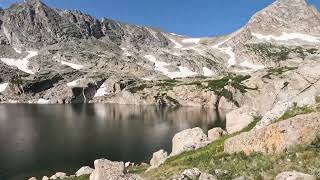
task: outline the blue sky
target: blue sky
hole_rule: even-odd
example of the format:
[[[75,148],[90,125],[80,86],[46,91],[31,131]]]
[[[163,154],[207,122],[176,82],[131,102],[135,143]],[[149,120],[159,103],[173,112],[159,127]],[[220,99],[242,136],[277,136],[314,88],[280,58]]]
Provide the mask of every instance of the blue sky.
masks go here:
[[[274,1],[272,0],[44,0],[45,3],[53,7],[72,10],[76,9],[92,15],[98,18],[105,17],[133,24],[137,24],[150,26],[158,28],[167,32],[174,32],[174,33],[198,37],[228,34],[236,30],[245,24],[253,14]],[[0,0],[0,6],[5,8],[13,2],[20,1],[18,0]],[[309,4],[317,5],[315,6],[320,10],[320,0],[308,0]]]

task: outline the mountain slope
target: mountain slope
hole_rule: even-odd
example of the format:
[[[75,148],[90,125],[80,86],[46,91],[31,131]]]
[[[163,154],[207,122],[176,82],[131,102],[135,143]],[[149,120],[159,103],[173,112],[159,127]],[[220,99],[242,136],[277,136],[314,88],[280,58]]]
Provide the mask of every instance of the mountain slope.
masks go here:
[[[63,10],[50,8],[39,0],[30,0],[24,3],[14,4],[7,9],[0,10],[0,65],[2,69],[0,76],[0,84],[7,85],[1,91],[1,102],[23,102],[27,103],[48,102],[53,103],[112,102],[128,90],[132,86],[138,86],[152,80],[157,84],[157,80],[179,78],[186,83],[190,83],[190,77],[201,76],[212,78],[219,78],[229,73],[244,74],[251,74],[257,71],[262,71],[269,67],[289,65],[299,65],[302,60],[313,60],[319,57],[317,50],[320,42],[319,30],[320,24],[318,11],[314,8],[308,6],[304,0],[279,0],[254,15],[247,25],[236,32],[224,37],[192,38],[164,32],[152,28],[122,23],[105,18],[99,20],[89,15],[76,11]],[[188,105],[196,104],[195,96],[187,93],[186,101]],[[213,106],[213,99],[206,102],[201,102],[200,105]],[[163,93],[156,90],[149,96],[156,96]],[[206,94],[206,90],[198,89],[199,96]],[[156,98],[150,97],[149,103],[153,104],[157,102]],[[174,92],[172,96],[176,96],[178,92]],[[130,103],[125,100],[121,103]],[[202,77],[198,81],[204,81]]]

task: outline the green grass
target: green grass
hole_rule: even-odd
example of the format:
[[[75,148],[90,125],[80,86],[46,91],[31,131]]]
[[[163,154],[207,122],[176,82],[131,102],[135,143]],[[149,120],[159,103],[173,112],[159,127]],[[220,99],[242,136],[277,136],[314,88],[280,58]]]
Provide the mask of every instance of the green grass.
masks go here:
[[[211,170],[210,166],[214,165],[219,169],[217,164],[223,164],[225,159],[228,155],[224,153],[224,142],[229,138],[237,135],[244,132],[247,132],[254,128],[257,123],[261,120],[261,116],[257,116],[253,122],[240,132],[235,134],[223,136],[221,139],[215,141],[209,145],[205,147],[195,150],[188,151],[176,156],[169,158],[165,163],[165,164],[154,170],[148,173],[142,174],[148,179],[167,179],[182,172],[184,170],[190,168],[196,167],[208,172]]]
[[[317,103],[320,103],[320,96],[316,96],[315,100],[316,100]]]
[[[295,70],[298,68],[296,67],[290,67],[284,66],[286,67],[273,68],[269,68],[266,75],[263,76],[263,78],[273,79],[270,77],[272,76],[279,76],[289,71]]]
[[[279,45],[281,46],[274,45],[270,43],[260,43],[258,44],[250,44],[246,45],[247,48],[255,53],[255,54],[260,56],[265,59],[270,59],[274,61],[283,61],[289,59],[289,54],[292,53],[297,54],[297,56],[303,59],[309,54],[316,54],[318,51],[318,49],[313,49],[315,48],[309,49],[305,49],[299,46],[287,46]]]
[[[133,166],[129,167],[128,172],[128,173],[135,174],[141,174],[145,172],[149,167],[148,165],[144,166]]]
[[[83,175],[83,176],[71,178],[67,178],[64,180],[89,180],[89,176],[91,175]]]
[[[295,105],[285,112],[278,120],[279,121],[285,120],[296,116],[298,115],[307,114],[317,111],[316,110],[314,107],[306,106],[299,107],[296,103]]]
[[[229,74],[229,75],[222,78],[221,79],[205,81],[208,83],[208,87],[202,87],[205,88],[211,91],[214,91],[218,98],[223,97],[224,97],[231,102],[232,102],[237,106],[239,107],[239,103],[233,98],[233,96],[232,92],[228,89],[224,88],[227,86],[230,86],[242,93],[246,93],[248,89],[253,90],[257,90],[257,88],[250,88],[243,84],[243,80],[244,81],[252,77],[248,75],[248,76],[237,75],[237,76]]]
[[[143,82],[139,84],[138,82],[135,83],[127,88],[131,93],[136,93],[140,91],[142,91],[147,88],[158,87],[160,88],[158,89],[164,93],[168,91],[173,89],[173,87],[182,86],[197,86],[197,88],[205,90],[212,91],[218,96],[218,99],[222,98],[220,97],[225,97],[228,101],[232,102],[237,106],[239,107],[239,103],[234,99],[231,90],[224,88],[228,86],[229,86],[242,93],[246,93],[248,89],[249,90],[257,90],[256,86],[255,88],[248,87],[242,82],[252,77],[248,75],[246,76],[239,75],[229,74],[219,79],[212,80],[202,79],[197,79],[187,83],[173,79],[161,80],[153,82]],[[195,78],[190,78],[193,79]]]
[[[244,176],[249,179],[274,179],[276,175],[282,172],[294,170],[314,175],[320,178],[320,138],[316,139],[310,146],[298,147],[291,149],[284,153],[272,155],[266,155],[259,153],[254,153],[248,156],[243,153],[233,154],[230,155],[223,152],[223,146],[226,139],[230,138],[230,136],[226,136],[223,138],[214,142],[208,146],[200,149],[183,153],[167,160],[165,164],[156,169],[142,175],[147,179],[157,180],[158,179],[167,179],[180,173],[184,170],[190,168],[198,168],[202,171],[216,175],[219,180],[229,180],[240,176]],[[217,169],[220,173],[216,174]]]

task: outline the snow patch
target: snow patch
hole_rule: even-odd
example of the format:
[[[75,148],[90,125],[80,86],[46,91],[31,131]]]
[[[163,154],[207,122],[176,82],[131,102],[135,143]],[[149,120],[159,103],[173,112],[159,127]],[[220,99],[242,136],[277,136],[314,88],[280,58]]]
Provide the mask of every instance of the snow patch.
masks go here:
[[[28,55],[24,58],[20,59],[2,58],[1,59],[0,57],[1,61],[10,66],[12,66],[16,67],[20,70],[29,74],[34,74],[34,72],[33,71],[29,69],[28,65],[29,63],[29,59],[38,55],[38,52],[34,51],[27,51]]]
[[[251,63],[247,61],[245,61],[239,64],[239,65],[243,67],[247,67],[248,68],[257,71],[255,70],[260,70],[265,68],[265,66],[263,65],[256,65]]]
[[[132,56],[133,55],[129,53],[127,49],[128,48],[120,48],[125,52],[123,54],[128,57]]]
[[[170,39],[170,41],[172,41],[175,45],[174,49],[175,48],[182,48],[183,46],[179,43],[173,39]]]
[[[213,48],[217,49],[223,52],[229,56],[228,63],[228,67],[230,67],[236,64],[236,57],[232,47],[224,47],[222,48],[219,46],[223,45],[223,44],[231,39],[231,38],[232,37],[228,38],[225,40],[213,46]]]
[[[106,95],[107,94],[106,89],[107,91],[107,88],[105,84],[102,84],[102,85],[97,91],[94,97],[102,97]]]
[[[174,53],[171,55],[177,56],[181,56],[183,54],[178,53]]]
[[[141,78],[142,80],[147,81],[152,81],[152,78],[144,77],[146,78]]]
[[[236,57],[234,51],[233,53],[233,48],[231,47],[228,47],[224,48],[219,48],[220,50],[227,54],[230,58],[228,60],[228,67],[230,67],[236,64]]]
[[[203,67],[203,75],[207,77],[213,76],[214,74],[212,70],[206,67]]]
[[[188,43],[199,44],[199,43],[201,39],[199,38],[189,38],[187,39],[183,39],[182,42],[184,43]]]
[[[79,70],[83,68],[85,66],[81,65],[80,65],[68,62],[64,61],[61,61],[61,64],[64,65],[68,66],[76,70]]]
[[[155,70],[160,72],[172,79],[175,78],[181,78],[193,76],[198,74],[192,71],[188,68],[183,66],[179,66],[179,71],[174,72],[170,72],[168,68],[165,67],[171,65],[165,62],[157,61],[157,60],[154,56],[150,55],[149,55],[144,56],[144,57],[155,64]]]
[[[69,87],[73,87],[77,86],[82,79],[78,79],[76,80],[75,80],[71,82],[67,83],[68,88]]]
[[[10,104],[15,104],[19,102],[16,100],[8,100],[9,105]]]
[[[316,43],[320,43],[320,37],[317,37],[305,34],[297,33],[287,33],[283,32],[280,36],[266,35],[264,35],[256,33],[252,33],[252,36],[256,37],[256,38],[269,41],[271,40],[282,41],[286,41],[290,40],[299,39],[308,42]]]
[[[0,92],[4,92],[8,86],[10,84],[8,83],[3,83],[1,84],[0,85]]]
[[[170,35],[182,37],[184,35],[180,35],[175,33],[169,33]]]
[[[17,48],[12,48],[17,52],[15,53],[21,54],[23,52]]]
[[[50,102],[50,100],[42,99],[42,98],[38,100],[37,103],[38,104],[49,104]]]

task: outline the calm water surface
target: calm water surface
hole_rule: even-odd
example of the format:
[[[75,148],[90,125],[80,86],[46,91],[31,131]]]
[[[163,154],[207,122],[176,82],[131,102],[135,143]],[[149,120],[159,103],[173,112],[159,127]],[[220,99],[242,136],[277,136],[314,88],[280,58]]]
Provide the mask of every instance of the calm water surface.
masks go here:
[[[86,165],[93,166],[93,160],[100,158],[106,158],[112,160],[138,162],[148,161],[151,157],[152,153],[160,149],[164,149],[171,152],[171,140],[175,133],[188,128],[201,127],[205,132],[209,129],[215,127],[224,127],[225,125],[223,112],[218,113],[214,110],[210,109],[186,107],[176,108],[159,108],[151,106],[133,106],[93,104],[91,105],[0,105],[0,180],[23,180],[33,176],[40,177],[44,175],[51,175],[59,171],[70,173],[74,173],[79,168]]]

